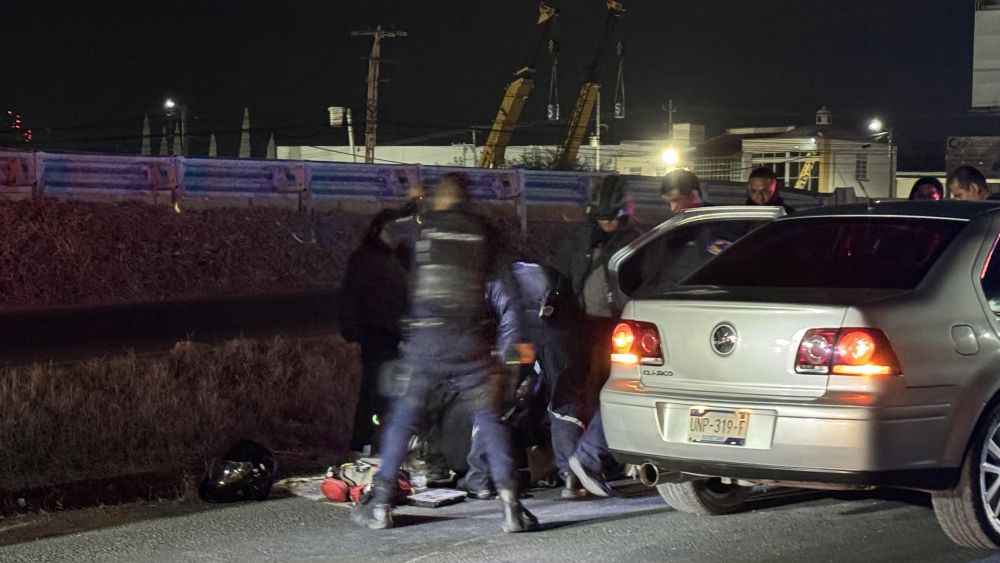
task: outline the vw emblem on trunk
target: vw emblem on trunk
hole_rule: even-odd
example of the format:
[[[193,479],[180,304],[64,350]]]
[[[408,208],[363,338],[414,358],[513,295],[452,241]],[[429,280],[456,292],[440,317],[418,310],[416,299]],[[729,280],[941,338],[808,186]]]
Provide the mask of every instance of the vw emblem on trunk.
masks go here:
[[[728,324],[723,323],[715,327],[711,336],[711,344],[714,351],[718,354],[723,356],[731,354],[735,349],[739,339],[738,335],[734,327]]]

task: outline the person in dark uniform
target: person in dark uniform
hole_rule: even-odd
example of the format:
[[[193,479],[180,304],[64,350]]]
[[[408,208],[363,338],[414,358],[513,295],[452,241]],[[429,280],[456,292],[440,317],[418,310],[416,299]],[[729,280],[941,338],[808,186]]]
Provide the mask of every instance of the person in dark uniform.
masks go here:
[[[580,359],[582,365],[572,367],[585,375],[585,381],[580,382],[579,413],[591,418],[597,410],[598,395],[610,372],[610,334],[621,312],[612,299],[608,277],[608,262],[613,255],[639,236],[640,230],[630,223],[633,206],[624,178],[613,175],[605,177],[591,193],[587,210],[588,218],[576,226],[557,246],[552,259],[552,266],[564,279],[579,308],[580,329],[578,354],[572,354]],[[579,474],[574,471],[565,473],[566,489],[564,496],[572,496],[572,491],[578,488],[576,480]],[[571,427],[576,422],[560,418],[558,426],[553,428],[553,439],[558,430],[578,432],[583,429]],[[572,470],[573,459],[571,453],[565,464]],[[603,433],[593,439],[604,440]],[[610,456],[603,456],[602,461],[608,461]],[[595,422],[600,425],[599,417],[595,417]]]
[[[535,361],[534,350],[525,348],[525,317],[519,306],[514,279],[505,270],[500,278],[491,280],[487,283],[487,300],[494,316],[495,336],[495,355],[504,365],[509,378],[503,409],[506,418],[503,422],[511,427],[515,461],[520,468],[525,464],[522,441],[517,429],[511,426],[509,416],[517,406],[514,392],[524,381],[522,377],[523,370]],[[467,426],[452,418],[444,441],[455,449],[462,442],[468,441],[467,453],[464,460],[468,468],[461,480],[461,485],[468,493],[470,497],[482,500],[492,498],[496,493],[489,471],[487,445],[484,440],[477,439],[480,429],[474,425],[470,425],[469,432],[458,434]]]
[[[457,400],[472,403],[473,423],[479,430],[475,439],[484,441],[492,479],[498,490],[504,513],[502,528],[507,533],[529,531],[538,528],[538,521],[520,502],[509,431],[500,421],[500,411],[508,378],[491,355],[492,345],[489,336],[490,320],[485,295],[487,281],[495,276],[494,259],[500,256],[498,235],[489,228],[485,221],[468,210],[468,179],[460,174],[445,174],[434,189],[432,210],[421,217],[414,247],[414,263],[411,276],[409,315],[405,323],[401,362],[412,372],[407,393],[394,403],[382,441],[382,463],[373,483],[372,495],[353,508],[352,520],[371,529],[391,528],[393,524],[391,504],[396,495],[398,471],[406,457],[410,439],[425,421],[429,402],[433,397],[454,393]]]
[[[364,446],[370,444],[376,449],[376,420],[384,418],[387,404],[379,392],[378,379],[382,366],[398,357],[398,348],[401,338],[400,321],[407,308],[407,261],[400,247],[389,231],[388,225],[398,217],[401,212],[386,209],[380,212],[374,217],[359,248],[349,258],[340,295],[338,308],[341,331],[346,340],[360,344],[362,357],[362,377],[360,393],[355,409],[355,418],[351,449],[360,452]]]
[[[572,295],[559,292],[556,272],[535,262],[514,261],[506,284],[495,283],[502,296],[491,298],[495,308],[512,317],[512,322],[517,323],[519,338],[503,332],[499,340],[500,349],[510,349],[510,342],[519,342],[521,338],[533,345],[536,363],[526,364],[521,354],[517,393],[509,406],[507,423],[511,426],[518,449],[551,442],[555,465],[564,484],[562,498],[578,498],[583,492],[568,462],[585,427],[586,411],[582,393],[587,382],[579,360],[580,347],[576,337],[579,309]],[[482,453],[473,448],[468,455],[469,472],[462,481],[472,498],[488,498],[492,495]],[[512,364],[512,354],[508,353],[507,363]],[[510,285],[514,289],[504,290],[504,285]],[[545,417],[549,422],[546,432]]]

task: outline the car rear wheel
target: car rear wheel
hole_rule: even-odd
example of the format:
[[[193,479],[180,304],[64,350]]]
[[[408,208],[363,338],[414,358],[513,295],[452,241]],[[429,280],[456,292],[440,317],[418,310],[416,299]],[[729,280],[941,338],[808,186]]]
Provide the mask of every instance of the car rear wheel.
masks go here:
[[[662,498],[671,506],[678,511],[692,514],[709,515],[718,515],[734,513],[744,509],[746,505],[746,499],[750,492],[750,488],[738,485],[723,483],[719,478],[711,478],[679,483],[669,483],[657,485],[657,489]]]
[[[972,442],[966,454],[957,484],[951,489],[933,492],[932,497],[935,514],[941,527],[954,542],[965,547],[992,549],[1000,548],[1000,406],[997,406],[977,429]]]

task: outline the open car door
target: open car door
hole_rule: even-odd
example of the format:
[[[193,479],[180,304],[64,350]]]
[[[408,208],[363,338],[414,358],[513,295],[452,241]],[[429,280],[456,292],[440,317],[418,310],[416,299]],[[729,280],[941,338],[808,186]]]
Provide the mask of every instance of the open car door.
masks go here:
[[[616,304],[622,308],[629,299],[647,297],[670,291],[685,278],[737,240],[751,231],[785,215],[783,207],[763,206],[709,206],[681,211],[643,235],[614,255],[609,262],[609,284]]]

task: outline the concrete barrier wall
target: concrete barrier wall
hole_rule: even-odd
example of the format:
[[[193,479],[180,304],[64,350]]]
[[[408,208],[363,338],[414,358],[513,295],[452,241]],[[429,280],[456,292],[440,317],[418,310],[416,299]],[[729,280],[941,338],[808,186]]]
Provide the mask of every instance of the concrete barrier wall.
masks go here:
[[[282,160],[219,159],[62,153],[0,149],[0,197],[9,199],[42,196],[99,201],[140,201],[177,204],[186,207],[227,206],[280,206],[304,210],[338,207],[385,205],[402,201],[412,185],[434,185],[447,172],[461,172],[471,179],[473,199],[486,204],[509,205],[524,223],[529,215],[543,219],[554,212],[561,217],[583,213],[590,192],[607,173],[490,169],[436,166],[334,163]],[[626,176],[639,214],[651,220],[669,214],[659,194],[660,177]],[[743,184],[706,182],[703,187],[708,200],[720,204],[737,204],[746,199]],[[791,192],[783,193],[787,203],[798,208],[816,207],[832,199],[829,195]]]
[[[259,161],[228,159],[198,159],[177,157],[176,165],[180,172],[180,182],[178,188],[178,198],[184,206],[220,206],[237,204],[277,206],[299,208],[303,205],[303,199],[306,192],[306,172],[303,164],[290,161]]]
[[[171,158],[36,152],[31,154],[34,160],[35,178],[34,194],[69,199],[130,201],[172,201],[173,195],[178,186],[177,163]]]

